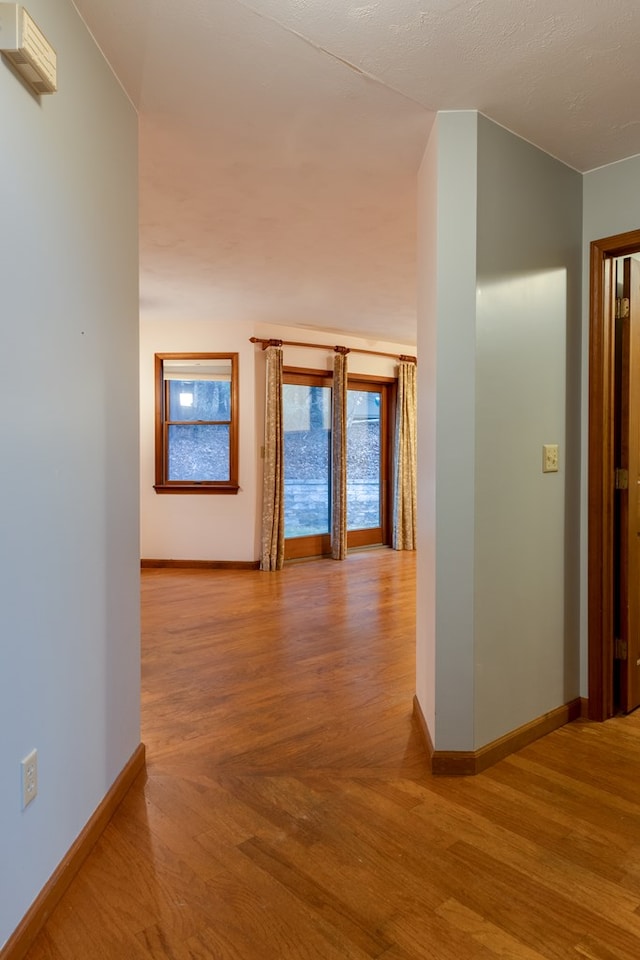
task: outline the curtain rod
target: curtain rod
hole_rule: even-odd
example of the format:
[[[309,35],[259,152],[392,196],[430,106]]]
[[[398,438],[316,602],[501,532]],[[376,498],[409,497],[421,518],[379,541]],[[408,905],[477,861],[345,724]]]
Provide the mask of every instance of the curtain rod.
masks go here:
[[[417,357],[410,355],[406,355],[356,348],[350,348],[343,346],[321,344],[274,339],[266,339],[253,336],[249,338],[251,343],[260,343],[263,351],[270,346],[283,346],[283,345],[331,350],[338,353],[347,354],[350,352],[355,352],[372,355],[389,357],[394,358],[400,361],[417,363]]]

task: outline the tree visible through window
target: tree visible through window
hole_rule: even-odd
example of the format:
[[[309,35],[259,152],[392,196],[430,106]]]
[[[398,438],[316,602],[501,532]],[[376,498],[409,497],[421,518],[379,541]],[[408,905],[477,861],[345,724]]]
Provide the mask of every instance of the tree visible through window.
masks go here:
[[[235,493],[238,489],[238,468],[237,353],[229,354],[156,354],[156,491],[161,492],[218,492]]]

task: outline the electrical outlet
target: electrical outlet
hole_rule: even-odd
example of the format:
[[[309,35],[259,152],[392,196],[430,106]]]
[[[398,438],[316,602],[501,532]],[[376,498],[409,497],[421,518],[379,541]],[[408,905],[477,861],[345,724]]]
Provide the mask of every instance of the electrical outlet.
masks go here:
[[[38,790],[37,755],[37,750],[33,749],[21,762],[22,786],[22,809],[25,809],[30,802],[36,797]]]
[[[558,444],[543,444],[543,473],[558,472],[559,466],[559,461]]]

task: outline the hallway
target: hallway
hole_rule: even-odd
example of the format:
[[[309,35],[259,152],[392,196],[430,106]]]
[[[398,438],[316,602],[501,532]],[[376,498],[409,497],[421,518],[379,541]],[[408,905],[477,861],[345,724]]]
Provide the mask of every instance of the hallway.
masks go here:
[[[289,565],[279,576],[252,571],[143,571],[143,737],[147,750],[147,776],[136,783],[29,953],[28,960],[404,960],[469,960],[477,958],[636,960],[640,955],[640,810],[636,797],[640,762],[640,717],[619,718],[602,726],[581,721],[556,732],[473,779],[431,778],[411,712],[414,687],[414,554],[377,550],[351,554],[344,563],[325,561]]]

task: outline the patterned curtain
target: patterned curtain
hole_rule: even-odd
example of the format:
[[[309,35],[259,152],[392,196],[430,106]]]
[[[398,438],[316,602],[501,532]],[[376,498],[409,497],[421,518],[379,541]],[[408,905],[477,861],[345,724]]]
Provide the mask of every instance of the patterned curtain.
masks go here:
[[[346,443],[347,415],[347,348],[336,348],[334,360],[332,413],[332,524],[331,539],[332,559],[345,560],[347,551],[347,501],[346,478],[347,454]]]
[[[275,571],[282,569],[284,561],[284,440],[282,387],[283,375],[283,356],[282,347],[270,346],[266,348],[266,398],[262,530],[260,570]]]
[[[400,361],[398,369],[398,389],[394,461],[395,484],[393,527],[393,547],[397,550],[416,550],[416,512],[417,490],[416,467],[416,362]]]

